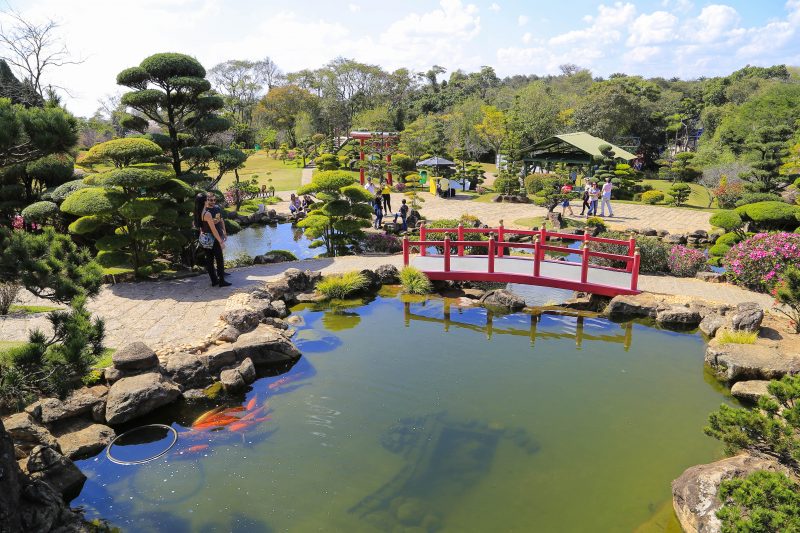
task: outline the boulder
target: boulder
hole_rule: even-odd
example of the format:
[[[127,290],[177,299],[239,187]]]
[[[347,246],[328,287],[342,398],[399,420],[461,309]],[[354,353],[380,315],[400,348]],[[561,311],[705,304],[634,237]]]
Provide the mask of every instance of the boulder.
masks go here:
[[[284,319],[272,317],[269,317],[262,320],[262,323],[268,326],[282,330],[288,330],[289,326],[288,322]]]
[[[479,301],[481,305],[506,309],[513,311],[517,311],[523,309],[526,305],[525,300],[521,297],[505,289],[499,289],[490,291],[483,295]]]
[[[280,300],[276,300],[271,302],[270,303],[270,307],[265,313],[267,318],[283,318],[288,317],[290,313],[285,302]]]
[[[106,407],[106,419],[109,424],[120,424],[144,415],[172,402],[180,396],[180,389],[175,383],[156,372],[152,372],[130,377],[123,378],[115,383],[109,390]]]
[[[264,315],[260,311],[242,308],[226,311],[220,318],[226,323],[242,333],[252,331],[258,324],[260,320]]]
[[[284,280],[291,292],[306,292],[314,288],[317,282],[321,278],[321,274],[317,272],[313,272],[309,270],[304,271],[294,268],[289,268],[284,273]]]
[[[646,228],[641,231],[641,234],[645,236],[649,236],[653,237],[658,235],[658,231],[652,228]]]
[[[699,324],[700,331],[709,337],[714,337],[719,329],[723,327],[726,323],[726,319],[722,316],[716,313],[709,313],[703,318]]]
[[[686,236],[682,235],[673,234],[669,234],[663,237],[662,236],[662,241],[667,244],[680,245],[686,244],[687,240]]]
[[[270,300],[284,300],[293,298],[293,292],[285,278],[277,281],[265,284],[261,289]],[[299,269],[288,269],[291,270],[295,270],[299,272]],[[298,292],[306,292],[306,289]]]
[[[90,393],[87,389],[82,389],[69,394],[63,401],[56,398],[48,398],[41,400],[41,422],[47,424],[89,413],[95,405],[102,402],[102,398]]]
[[[225,342],[235,342],[240,335],[240,331],[231,325],[227,325],[216,335],[216,339]]]
[[[45,446],[38,446],[33,449],[26,462],[26,469],[32,479],[40,480],[46,483],[63,497],[69,500],[80,492],[86,479],[84,475],[72,461],[52,448]]]
[[[643,293],[638,295],[619,295],[614,297],[609,303],[604,312],[608,317],[614,320],[625,319],[636,317],[655,317],[660,305],[655,298],[648,294]]]
[[[158,366],[158,358],[154,351],[142,342],[138,341],[127,345],[119,350],[115,351],[112,357],[113,364],[116,369],[123,371],[142,371],[152,369]]]
[[[771,460],[745,455],[738,455],[709,464],[697,465],[686,469],[672,484],[673,506],[678,519],[684,531],[688,533],[708,533],[721,531],[721,521],[715,516],[722,504],[717,497],[717,492],[722,481],[737,477],[744,477],[757,470],[779,470],[777,463]]]
[[[60,448],[56,439],[47,428],[37,422],[27,412],[20,412],[3,419],[3,424],[5,429],[14,441],[15,446],[27,455],[35,447],[40,445],[49,446],[59,451]]]
[[[610,301],[609,297],[594,294],[577,292],[572,298],[566,300],[559,305],[562,307],[578,310],[591,311],[601,311],[607,307]]]
[[[378,291],[381,287],[381,283],[379,277],[376,272],[370,269],[364,269],[359,272],[367,279],[368,283],[364,290],[369,293],[373,293]]]
[[[700,313],[696,310],[688,307],[676,306],[671,307],[657,312],[656,317],[656,322],[662,326],[676,328],[693,328],[698,326],[702,319]]]
[[[246,384],[242,376],[237,369],[229,369],[227,370],[223,370],[220,375],[220,381],[223,387],[226,392],[237,392],[246,388]]]
[[[87,420],[78,419],[60,423],[54,431],[63,455],[74,460],[90,457],[105,448],[115,436],[114,430],[106,425],[94,423]]]
[[[718,377],[730,382],[759,379],[764,380],[777,379],[787,374],[795,374],[800,373],[800,354],[794,353],[781,353],[776,346],[765,344],[720,344],[713,340],[708,346],[705,355],[705,362],[714,370]]]
[[[187,353],[178,353],[169,357],[165,366],[165,369],[175,383],[176,383],[184,390],[194,388],[201,388],[207,386],[213,382],[212,376],[207,367],[204,360],[199,356]]]
[[[235,352],[230,345],[221,348],[213,349],[198,356],[210,373],[215,374],[219,372],[223,368],[236,362],[236,356]]]
[[[400,282],[399,277],[399,272],[397,268],[393,265],[386,264],[380,266],[375,269],[375,273],[378,277],[379,280],[382,285],[391,284],[397,284]]]
[[[296,362],[300,357],[300,353],[291,341],[286,338],[279,330],[265,325],[261,325],[252,332],[241,335],[237,341],[230,346],[235,355],[235,360],[242,361],[249,357],[256,366],[267,364],[283,364]]]
[[[272,264],[284,262],[291,260],[284,254],[272,252],[267,252],[267,253],[255,256],[254,259],[254,264]]]
[[[724,273],[710,272],[698,272],[695,277],[703,281],[713,283],[721,283],[726,281],[726,277]]]
[[[466,288],[462,290],[464,297],[468,298],[472,300],[479,300],[483,297],[486,292],[485,290],[474,288]]]
[[[299,303],[316,303],[321,302],[326,300],[326,298],[323,294],[316,292],[309,292],[307,293],[300,293],[295,296],[295,300]]]
[[[112,384],[125,376],[126,374],[112,366],[111,366],[104,369],[103,376],[107,383]]]
[[[731,389],[731,394],[735,397],[749,402],[756,403],[761,396],[771,396],[768,390],[769,380],[749,380],[736,382]]]
[[[41,402],[37,400],[24,408],[24,411],[37,420],[41,420]]]
[[[257,376],[256,369],[251,359],[246,357],[236,369],[242,377],[245,383],[250,384],[256,380]]]
[[[731,323],[734,330],[741,330],[753,332],[759,331],[764,315],[763,310],[759,304],[755,302],[745,302],[737,305],[736,311],[731,318]]]
[[[658,230],[657,232],[657,236],[662,238],[668,236],[670,233],[666,230]]]

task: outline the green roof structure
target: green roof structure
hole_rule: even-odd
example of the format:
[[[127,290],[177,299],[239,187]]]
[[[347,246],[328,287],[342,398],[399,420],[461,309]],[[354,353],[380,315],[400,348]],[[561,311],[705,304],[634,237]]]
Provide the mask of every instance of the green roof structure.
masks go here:
[[[556,135],[538,142],[528,149],[529,154],[523,161],[528,162],[587,164],[591,164],[593,158],[602,156],[598,148],[604,144],[610,145],[615,154],[615,158],[628,162],[636,158],[637,156],[607,141],[584,132],[575,132],[566,134]]]

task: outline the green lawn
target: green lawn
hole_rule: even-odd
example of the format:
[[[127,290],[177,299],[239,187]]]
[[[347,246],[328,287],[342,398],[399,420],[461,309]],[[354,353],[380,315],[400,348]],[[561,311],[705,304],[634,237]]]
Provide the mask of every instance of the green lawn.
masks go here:
[[[266,179],[272,178],[271,185],[275,187],[276,191],[295,190],[300,186],[302,167],[294,162],[285,163],[279,160],[270,158],[266,151],[259,151],[250,156],[247,160],[243,168],[239,170],[240,179],[249,179],[257,175],[258,186],[271,184]],[[223,191],[234,181],[234,175],[231,171],[223,177],[218,188]],[[216,168],[209,169],[209,175],[214,175]]]
[[[52,311],[60,309],[58,307],[50,306],[19,305],[12,305],[9,310],[9,314],[30,314],[43,313]]]
[[[709,195],[706,189],[700,185],[693,183],[689,183],[691,190],[691,192],[685,206],[705,209],[709,207]],[[670,181],[654,179],[644,179],[642,183],[653,187],[653,189],[669,194],[669,191],[672,185]]]
[[[25,341],[10,341],[0,340],[0,364],[1,366],[6,359],[6,354],[9,349],[25,344]]]

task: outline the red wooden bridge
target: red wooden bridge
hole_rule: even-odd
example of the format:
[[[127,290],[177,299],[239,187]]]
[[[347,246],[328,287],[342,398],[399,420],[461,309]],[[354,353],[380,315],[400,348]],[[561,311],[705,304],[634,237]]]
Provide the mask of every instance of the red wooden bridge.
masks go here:
[[[527,284],[592,293],[611,297],[621,294],[637,294],[640,258],[634,239],[622,240],[554,232],[545,230],[522,230],[506,229],[502,225],[497,228],[466,228],[460,225],[456,228],[426,228],[423,224],[420,228],[420,241],[411,241],[406,237],[403,241],[404,265],[411,265],[423,271],[431,280],[477,281]],[[593,243],[617,244],[628,251],[624,254],[614,254],[590,249]],[[624,269],[593,264],[591,258],[600,258],[625,264]],[[580,260],[576,262],[546,257],[548,252],[559,254],[578,255]],[[533,243],[512,242],[505,240],[513,235],[531,236]],[[563,245],[563,241],[582,241],[582,248],[578,250]],[[464,240],[467,233],[488,236],[488,240]],[[479,255],[464,253],[467,249],[486,248],[486,253]],[[429,235],[445,233],[443,240],[430,240]],[[436,247],[444,252],[433,254],[427,251],[428,247]],[[522,255],[510,255],[515,248],[529,252]],[[411,247],[418,247],[419,253],[411,256]],[[548,241],[559,239],[558,245]],[[451,234],[457,238],[451,240]]]

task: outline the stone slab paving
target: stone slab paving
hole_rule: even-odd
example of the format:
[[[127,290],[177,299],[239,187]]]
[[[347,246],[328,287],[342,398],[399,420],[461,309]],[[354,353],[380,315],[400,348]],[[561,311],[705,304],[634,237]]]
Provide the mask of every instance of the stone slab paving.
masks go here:
[[[315,259],[271,265],[260,265],[233,270],[230,275],[233,286],[226,288],[211,287],[207,276],[199,276],[171,281],[128,283],[104,286],[99,295],[89,303],[90,310],[106,320],[107,331],[106,346],[117,348],[136,340],[144,341],[155,348],[162,345],[190,343],[202,338],[210,331],[225,308],[225,301],[235,290],[277,278],[288,268],[319,270],[325,274],[372,268],[385,264],[402,265],[402,256],[351,256],[332,259]],[[713,284],[697,280],[654,276],[640,276],[641,290],[666,294],[690,296],[731,304],[747,301],[757,301],[766,308],[771,307],[772,300],[769,296],[748,291],[726,284]],[[32,328],[48,330],[44,314],[32,317],[0,317],[0,340],[24,340]]]

